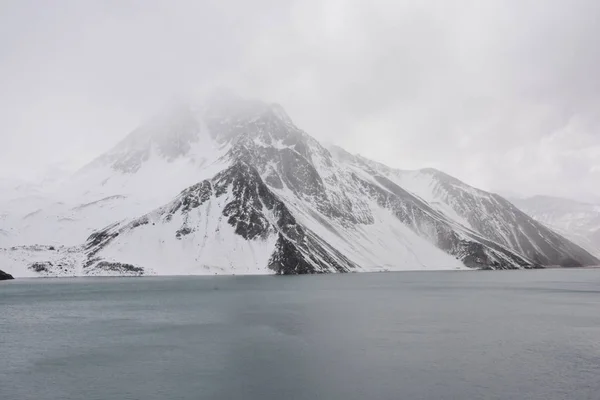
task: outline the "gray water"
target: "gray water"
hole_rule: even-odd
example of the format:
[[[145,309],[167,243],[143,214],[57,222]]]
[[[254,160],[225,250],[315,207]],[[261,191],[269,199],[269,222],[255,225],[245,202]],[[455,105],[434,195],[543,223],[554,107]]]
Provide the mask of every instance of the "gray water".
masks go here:
[[[543,271],[393,273],[290,277],[221,277],[99,278],[19,280],[0,283],[0,400],[43,399],[381,399],[600,399],[600,270],[547,270]]]

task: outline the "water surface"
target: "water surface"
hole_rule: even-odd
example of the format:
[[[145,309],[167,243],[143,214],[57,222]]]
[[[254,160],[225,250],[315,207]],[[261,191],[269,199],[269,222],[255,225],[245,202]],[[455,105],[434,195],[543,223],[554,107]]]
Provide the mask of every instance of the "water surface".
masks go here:
[[[242,276],[228,277],[99,278],[17,280],[0,284],[0,399],[78,399],[462,399],[600,399],[600,270],[546,270],[532,271],[390,273],[287,277]]]

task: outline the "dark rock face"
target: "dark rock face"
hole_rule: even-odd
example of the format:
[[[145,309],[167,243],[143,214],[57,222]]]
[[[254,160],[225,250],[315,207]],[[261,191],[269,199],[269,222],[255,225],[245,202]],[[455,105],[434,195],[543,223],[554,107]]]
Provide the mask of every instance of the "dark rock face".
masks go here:
[[[0,281],[5,280],[11,280],[15,278],[11,275],[1,270],[0,271]]]
[[[184,190],[179,197],[180,201],[175,203],[175,205],[170,209],[169,213],[172,214],[180,210],[185,213],[200,206],[209,199],[212,194],[212,186],[210,181],[203,181]]]
[[[140,267],[136,267],[130,264],[122,263],[101,261],[94,265],[94,269],[105,272],[114,272],[123,275],[133,275],[140,276],[144,274],[144,269]]]
[[[228,223],[235,228],[236,233],[248,240],[253,240],[259,238],[266,238],[272,231],[271,224],[264,214],[264,209],[272,209],[275,199],[255,170],[247,164],[241,162],[235,164],[215,177],[216,196],[222,195],[230,188],[235,199],[226,204],[223,210],[223,215],[228,217]]]
[[[113,239],[119,235],[119,231],[117,230],[118,224],[114,224],[101,230],[93,233],[88,237],[85,248],[89,259],[90,259]]]
[[[269,262],[269,268],[276,272],[278,274],[285,275],[310,274],[318,272],[304,257],[297,247],[289,240],[280,234],[276,245],[276,249]]]
[[[39,273],[46,273],[50,272],[50,271],[53,266],[54,265],[50,262],[35,262],[37,263],[32,263],[28,268],[33,271]]]

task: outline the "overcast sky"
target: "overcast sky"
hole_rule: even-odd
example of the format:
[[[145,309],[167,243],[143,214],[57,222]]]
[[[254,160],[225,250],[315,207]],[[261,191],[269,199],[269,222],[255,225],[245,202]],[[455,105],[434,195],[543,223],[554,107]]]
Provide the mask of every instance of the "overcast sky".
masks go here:
[[[600,196],[600,0],[460,0],[422,1],[390,0],[174,0],[170,1],[0,0],[0,176],[31,177],[51,163],[76,168],[110,147],[173,95],[199,92],[216,85],[228,86],[242,94],[282,104],[298,126],[319,139],[339,144],[347,149],[398,168],[436,167],[481,188],[525,194],[543,193],[579,197]]]

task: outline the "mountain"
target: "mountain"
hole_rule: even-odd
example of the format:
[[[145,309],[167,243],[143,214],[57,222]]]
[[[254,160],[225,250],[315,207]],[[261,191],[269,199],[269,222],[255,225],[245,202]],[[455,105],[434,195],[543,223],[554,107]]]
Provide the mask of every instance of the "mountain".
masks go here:
[[[600,204],[592,204],[563,198],[547,196],[535,196],[527,198],[512,198],[511,201],[525,212],[537,220],[568,238],[599,258],[600,256]]]
[[[537,264],[547,266],[555,265],[567,267],[594,264],[594,257],[584,253],[581,248],[529,216],[503,197],[473,187],[440,171],[431,168],[413,171],[390,170],[383,166],[382,172],[401,186],[416,194],[437,210],[470,229],[490,240],[512,250]]]
[[[338,147],[325,147],[294,124],[281,106],[238,97],[222,91],[200,105],[177,104],[128,135],[124,140],[82,169],[53,195],[53,203],[24,215],[25,209],[13,219],[14,232],[10,248],[0,249],[0,259],[22,275],[106,275],[252,273],[290,274],[395,270],[486,268],[496,269],[594,265],[600,263],[596,258],[525,214],[503,198],[471,187],[436,170],[401,171],[349,153]]]

